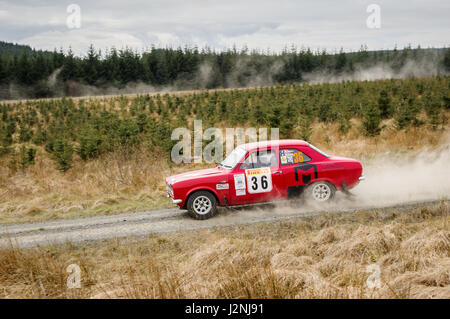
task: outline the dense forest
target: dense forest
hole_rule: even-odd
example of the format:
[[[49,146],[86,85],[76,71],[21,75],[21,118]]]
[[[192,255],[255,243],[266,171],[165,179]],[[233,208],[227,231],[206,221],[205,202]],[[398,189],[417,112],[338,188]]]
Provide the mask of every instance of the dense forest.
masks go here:
[[[341,134],[345,135],[354,124],[349,119],[359,119],[360,133],[371,137],[380,134],[383,119],[394,120],[394,127],[399,130],[426,125],[427,129],[438,130],[445,126],[450,105],[450,76],[437,76],[426,78],[392,79],[388,80],[315,84],[289,84],[253,89],[245,89],[202,91],[186,94],[147,94],[130,97],[122,96],[85,99],[64,98],[0,104],[0,157],[9,157],[9,166],[11,170],[25,169],[34,163],[37,148],[42,148],[55,162],[57,168],[62,171],[69,170],[75,157],[84,162],[115,151],[132,152],[138,149],[142,151],[164,153],[169,158],[170,151],[175,142],[169,138],[174,127],[191,127],[194,119],[203,119],[203,128],[214,127],[279,127],[281,138],[300,138],[309,141],[312,122],[337,123]]]
[[[36,51],[27,46],[17,45],[0,42],[0,99],[33,98],[88,95],[98,93],[112,93],[111,89],[121,89],[131,85],[135,92],[148,92],[154,89],[181,89],[253,87],[305,81],[305,75],[319,71],[328,75],[337,75],[352,72],[356,69],[370,67],[382,63],[399,72],[410,61],[432,63],[441,75],[450,71],[450,49],[426,49],[406,47],[400,50],[369,51],[363,45],[358,52],[346,53],[342,51],[334,53],[294,48],[286,49],[279,53],[265,53],[257,51],[231,49],[219,52],[206,48],[152,48],[139,52],[128,49],[117,50],[113,48],[107,52],[102,52],[91,46],[86,55],[81,57],[74,55],[72,51]],[[88,90],[94,88],[99,90]]]

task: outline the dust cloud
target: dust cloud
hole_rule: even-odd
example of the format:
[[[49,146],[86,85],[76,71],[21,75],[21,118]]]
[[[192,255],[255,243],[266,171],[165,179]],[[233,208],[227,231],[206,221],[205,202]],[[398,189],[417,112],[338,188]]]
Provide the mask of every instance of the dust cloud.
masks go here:
[[[367,66],[361,65],[355,65],[353,70],[340,73],[333,73],[328,70],[320,70],[309,73],[303,73],[301,83],[306,84],[329,83],[334,83],[346,81],[370,81],[384,79],[399,79],[415,77],[425,77],[449,74],[443,70],[437,57],[432,57],[428,56],[418,60],[409,59],[400,67],[396,67],[391,63],[380,62],[374,65]],[[175,80],[172,84],[163,86],[153,86],[140,82],[130,83],[125,86],[120,88],[113,84],[105,85],[101,87],[77,83],[73,82],[75,96],[94,96],[149,93],[164,93],[188,90],[208,89],[214,86],[216,71],[210,63],[206,61],[199,66],[198,71],[192,79],[188,80]],[[231,71],[225,78],[225,88],[255,88],[272,86],[277,84],[276,80],[277,76],[283,69],[285,65],[282,61],[278,61],[272,65],[266,72],[261,72],[247,62],[248,58],[243,57],[237,60]],[[245,79],[241,76],[246,73]]]
[[[372,66],[366,66],[356,65],[353,71],[334,74],[322,70],[306,74],[302,77],[306,82],[311,84],[324,83],[333,83],[347,81],[371,81],[383,79],[401,79],[415,77],[417,78],[441,75],[449,75],[440,65],[439,60],[435,57],[428,57],[417,60],[408,59],[402,66],[396,69],[392,64],[380,62]]]
[[[431,151],[423,150],[413,155],[400,156],[396,154],[384,153],[369,161],[363,163],[363,174],[366,178],[350,191],[352,195],[348,196],[339,191],[331,202],[325,203],[319,203],[307,200],[278,201],[268,205],[247,207],[235,209],[221,213],[217,218],[234,218],[246,220],[252,217],[265,217],[269,220],[274,218],[304,215],[308,216],[320,213],[335,213],[349,210],[379,208],[401,205],[405,205],[438,200],[448,200],[450,196],[450,140],[439,148]]]
[[[414,156],[410,157],[401,157],[393,160],[387,153],[364,167],[364,173],[366,180],[360,183],[353,191],[359,203],[370,206],[375,205],[401,204],[413,201],[423,201],[444,199],[448,199],[450,194],[450,148],[448,143],[442,146],[440,150],[428,151],[425,150]]]

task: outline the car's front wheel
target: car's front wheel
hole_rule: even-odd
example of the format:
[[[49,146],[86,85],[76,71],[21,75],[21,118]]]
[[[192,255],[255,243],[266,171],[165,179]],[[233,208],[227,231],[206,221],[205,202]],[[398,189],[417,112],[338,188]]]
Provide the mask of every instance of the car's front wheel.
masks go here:
[[[187,208],[190,215],[195,218],[200,220],[207,219],[213,216],[217,213],[217,201],[214,195],[207,191],[198,191],[190,195],[187,204]]]
[[[315,182],[308,186],[306,190],[307,199],[311,199],[314,201],[319,202],[323,202],[330,201],[334,196],[336,191],[335,187],[331,183],[324,181],[317,181],[319,182]]]

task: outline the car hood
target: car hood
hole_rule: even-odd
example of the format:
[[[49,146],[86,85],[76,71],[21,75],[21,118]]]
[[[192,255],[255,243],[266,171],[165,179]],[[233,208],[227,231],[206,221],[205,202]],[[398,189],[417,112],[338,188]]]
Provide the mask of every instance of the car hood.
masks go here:
[[[173,184],[177,182],[189,180],[202,178],[205,177],[211,177],[216,176],[218,177],[223,176],[227,174],[227,170],[217,167],[213,168],[192,171],[184,173],[173,175],[169,177],[166,178],[166,182],[170,183],[168,184]]]

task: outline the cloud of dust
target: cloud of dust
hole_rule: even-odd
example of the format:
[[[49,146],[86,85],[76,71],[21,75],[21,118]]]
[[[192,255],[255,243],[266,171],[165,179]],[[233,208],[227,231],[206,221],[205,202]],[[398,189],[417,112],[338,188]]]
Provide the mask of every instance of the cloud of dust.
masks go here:
[[[238,88],[242,87],[247,88],[253,88],[258,87],[271,86],[276,84],[275,77],[283,70],[284,62],[280,60],[276,60],[267,70],[262,71],[258,70],[256,66],[252,63],[250,57],[246,56],[238,58],[230,73],[226,75],[225,82],[227,88]]]
[[[204,89],[212,86],[215,81],[216,73],[213,65],[208,60],[200,64],[196,73],[191,80],[178,79],[169,85],[154,86],[141,82],[135,82],[129,83],[124,86],[120,86],[116,83],[111,83],[100,86],[89,85],[74,81],[68,81],[66,84],[70,95],[75,96],[97,97],[115,95],[125,95],[149,93],[165,93],[186,90]],[[260,87],[264,86],[275,85],[274,77],[281,71],[284,64],[282,61],[277,61],[265,72],[258,72],[255,67],[249,64],[250,57],[240,57],[236,62],[231,71],[225,78],[225,88],[235,88]],[[54,83],[54,77],[52,73],[52,78],[47,82]],[[56,87],[53,83],[52,87]]]
[[[312,84],[323,83],[333,83],[347,81],[370,81],[382,79],[387,79],[417,77],[424,77],[442,75],[448,75],[448,73],[441,68],[439,60],[436,56],[428,56],[416,61],[411,59],[406,60],[405,64],[397,70],[393,67],[392,63],[381,62],[371,66],[356,65],[353,71],[349,72],[345,72],[338,74],[333,74],[325,70],[308,73],[303,75],[303,79],[308,83]]]
[[[217,218],[231,218],[246,219],[256,217],[288,217],[292,215],[302,215],[309,216],[321,212],[334,213],[351,209],[362,209],[379,208],[397,205],[409,204],[450,198],[450,140],[438,149],[431,151],[423,150],[412,156],[402,156],[387,153],[380,155],[366,163],[363,162],[363,173],[366,178],[350,191],[353,195],[349,197],[343,193],[338,191],[334,199],[328,203],[320,203],[307,200],[279,201],[267,206],[256,206],[220,214]]]
[[[121,95],[143,93],[152,93],[158,91],[160,92],[165,90],[157,90],[154,86],[148,85],[142,82],[137,82],[129,83],[123,87],[119,87],[113,84],[98,86],[89,85],[73,81],[67,82],[67,84],[70,95],[87,97],[98,96]]]
[[[61,67],[52,72],[52,73],[47,79],[47,85],[51,87],[55,87],[58,84],[57,79],[58,81],[58,77],[62,70],[62,67]]]
[[[366,180],[357,185],[352,192],[356,195],[356,203],[370,206],[374,205],[378,205],[400,204],[413,201],[423,201],[445,199],[450,197],[450,145],[448,142],[438,150],[430,151],[423,150],[413,157],[404,157],[393,159],[387,154],[380,157],[363,167]]]

